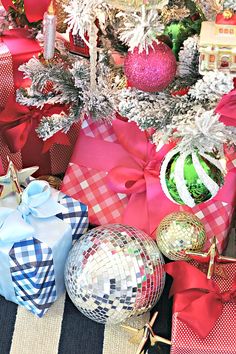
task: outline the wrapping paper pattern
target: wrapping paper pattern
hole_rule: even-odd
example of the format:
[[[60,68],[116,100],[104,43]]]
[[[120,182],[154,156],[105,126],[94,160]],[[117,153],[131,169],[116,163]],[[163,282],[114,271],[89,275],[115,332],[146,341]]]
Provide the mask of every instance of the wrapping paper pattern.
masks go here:
[[[64,195],[59,201],[60,204],[65,207],[67,211],[64,213],[58,214],[57,217],[61,219],[70,225],[72,230],[72,237],[73,241],[77,240],[87,231],[88,227],[88,209],[86,205],[66,195]]]
[[[57,298],[55,279],[52,251],[50,247],[35,238],[29,238],[15,243],[9,253],[10,259],[10,269],[15,292],[18,303],[22,305],[39,317],[42,317],[48,309]]]
[[[0,91],[0,107],[3,109],[9,97],[9,96],[13,94],[15,89],[22,87],[26,87],[29,83],[29,79],[24,79],[22,72],[18,71],[18,67],[25,62],[35,55],[37,55],[41,52],[41,48],[38,42],[34,39],[30,38],[29,33],[26,29],[19,28],[17,29],[12,29],[4,32],[4,34],[1,38],[0,49],[0,72],[1,76]]]
[[[70,164],[63,182],[62,190],[77,199],[87,201],[87,205],[89,205],[89,219],[92,224],[97,225],[109,223],[122,223],[122,214],[128,202],[127,196],[123,194],[117,194],[111,191],[104,182],[107,172],[98,172],[86,167],[79,167],[75,164]]]
[[[108,186],[105,180],[107,174],[104,155],[104,171],[99,171],[87,166],[81,166],[76,163],[76,156],[79,152],[75,145],[75,150],[63,181],[62,191],[67,194],[75,198],[80,200],[89,207],[89,219],[91,223],[97,225],[109,223],[122,223],[123,214],[129,200],[127,195],[113,192]],[[187,207],[179,206],[180,211],[184,210],[192,212],[204,223],[208,239],[205,248],[209,247],[212,237],[216,234],[219,251],[222,252],[227,244],[227,236],[230,226],[231,220],[234,210],[233,205],[236,187],[232,186],[232,204],[219,201],[214,199],[196,206],[191,209]],[[91,138],[98,138],[110,143],[117,142],[112,126],[100,123],[96,123],[87,121],[83,123],[82,130],[85,135]],[[236,158],[232,158],[228,168],[236,168]],[[93,151],[89,152],[93,155]]]
[[[1,44],[0,42],[0,71],[1,75],[0,88],[0,107],[4,107],[7,103],[8,97],[14,93],[14,84],[12,68],[12,56],[7,46],[2,42]]]
[[[172,340],[171,354],[235,354],[236,342],[236,328],[235,324],[236,312],[236,305],[232,302],[224,304],[223,313],[217,321],[213,329],[205,339],[201,339],[185,324],[178,319],[178,313],[174,313],[172,319]],[[219,277],[212,277],[219,285],[221,292],[229,290],[232,286],[236,271],[236,264],[223,265],[227,276],[227,280]]]
[[[217,238],[217,246],[221,253],[227,246],[228,240],[227,236],[230,229],[231,222],[234,212],[234,208],[229,204],[223,202],[217,201],[213,202],[209,201],[211,202],[206,203],[196,206],[192,209],[193,212],[204,224],[207,236],[207,240],[205,244],[205,249],[209,249],[213,239],[215,234]]]

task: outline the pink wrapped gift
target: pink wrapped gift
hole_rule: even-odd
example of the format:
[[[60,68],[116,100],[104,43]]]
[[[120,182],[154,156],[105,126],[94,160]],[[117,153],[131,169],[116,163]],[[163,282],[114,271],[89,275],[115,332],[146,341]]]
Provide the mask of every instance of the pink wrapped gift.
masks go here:
[[[226,279],[215,275],[212,280],[208,280],[205,274],[193,266],[185,262],[181,261],[167,264],[164,269],[174,278],[170,294],[174,296],[172,324],[171,354],[235,354],[236,349],[236,328],[235,324],[236,306],[236,263],[229,263],[223,265],[226,276]]]
[[[234,208],[236,185],[236,177],[235,168],[236,164],[235,155],[229,155],[228,168],[229,172],[226,178],[224,186],[215,198],[192,208],[178,205],[172,202],[166,197],[161,188],[159,177],[160,166],[165,154],[174,146],[166,145],[157,153],[154,145],[149,142],[149,136],[140,130],[135,123],[129,123],[116,119],[112,125],[85,121],[79,134],[75,149],[64,179],[62,190],[67,194],[82,201],[89,206],[89,221],[94,224],[123,223],[135,226],[154,236],[155,231],[162,218],[172,212],[184,210],[192,212],[200,218],[205,226],[208,238],[206,248],[209,247],[212,237],[216,235],[220,253],[227,244],[227,237]]]

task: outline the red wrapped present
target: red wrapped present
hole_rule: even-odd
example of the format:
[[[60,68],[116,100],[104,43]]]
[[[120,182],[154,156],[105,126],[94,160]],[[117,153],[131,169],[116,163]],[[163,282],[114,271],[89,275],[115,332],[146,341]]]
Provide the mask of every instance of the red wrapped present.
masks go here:
[[[116,119],[111,126],[102,123],[84,122],[78,138],[72,158],[64,179],[62,189],[65,193],[79,199],[89,206],[89,214],[90,222],[94,224],[123,223],[137,227],[155,237],[155,231],[163,217],[172,212],[185,210],[194,213],[204,223],[208,238],[205,248],[209,248],[213,235],[217,237],[218,248],[220,252],[224,249],[227,243],[227,237],[234,208],[235,196],[236,188],[236,155],[229,155],[228,172],[224,186],[214,199],[191,208],[175,204],[166,197],[162,190],[159,178],[160,167],[166,152],[174,146],[166,145],[157,153],[154,145],[149,142],[149,136],[140,130],[135,123],[129,123]]]
[[[8,165],[7,155],[12,160],[18,169],[38,165],[39,169],[36,176],[48,174],[57,175],[65,172],[68,166],[79,131],[80,127],[80,123],[73,124],[73,125],[67,134],[59,134],[58,141],[58,143],[52,144],[53,142],[48,143],[52,146],[49,149],[45,148],[45,143],[37,135],[35,129],[38,124],[37,116],[41,118],[43,113],[43,112],[32,113],[30,111],[23,115],[20,120],[12,121],[10,124],[2,126],[0,136],[0,175],[5,173]],[[53,107],[51,111],[55,113],[55,107]],[[24,107],[25,111],[30,110],[26,107]],[[0,115],[0,122],[1,120],[1,113]]]
[[[67,136],[61,133],[57,134],[46,142],[44,142],[38,138],[35,129],[43,115],[49,116],[55,113],[60,113],[66,107],[47,107],[43,110],[31,109],[21,106],[15,102],[15,98],[14,94],[15,90],[21,87],[28,87],[30,83],[28,79],[24,79],[23,73],[18,70],[19,66],[42,51],[36,39],[29,38],[29,32],[24,29],[15,29],[4,32],[4,36],[1,37],[2,42],[0,48],[0,71],[1,75],[0,88],[0,174],[6,173],[7,163],[7,156],[9,156],[18,168],[26,167],[36,165],[40,167],[38,174],[59,174],[65,172],[73,150],[73,146],[76,140],[79,127],[79,124],[74,125]]]
[[[214,276],[212,280],[208,280],[203,272],[191,265],[182,261],[166,264],[165,269],[173,278],[171,293],[174,297],[173,307],[172,328],[172,343],[171,354],[235,354],[236,342],[236,328],[235,324],[236,304],[236,263],[229,263],[224,265],[224,269],[226,274],[226,278]]]
[[[15,90],[21,87],[27,87],[29,84],[29,80],[23,79],[23,72],[18,71],[18,67],[25,62],[42,51],[38,43],[35,39],[29,38],[29,32],[24,29],[13,29],[5,32],[1,38],[0,53],[0,74],[1,78],[0,83],[0,108],[4,108],[6,104],[9,97],[13,94]]]

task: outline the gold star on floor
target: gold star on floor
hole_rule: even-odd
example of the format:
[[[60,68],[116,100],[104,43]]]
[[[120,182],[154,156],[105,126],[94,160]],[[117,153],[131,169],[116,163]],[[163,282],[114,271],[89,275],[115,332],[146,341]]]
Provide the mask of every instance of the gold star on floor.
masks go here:
[[[2,187],[0,193],[0,199],[1,199],[13,192],[15,192],[20,196],[22,192],[21,193],[21,188],[20,186],[25,183],[26,179],[29,177],[38,170],[39,167],[36,166],[18,170],[10,159],[8,157],[8,162],[9,162],[6,175],[2,176],[0,176],[0,186]]]
[[[214,237],[212,241],[211,245],[208,251],[204,252],[202,252],[186,251],[185,254],[191,258],[191,259],[196,261],[201,264],[205,264],[208,266],[207,269],[207,279],[211,279],[213,275],[213,274],[218,275],[222,277],[224,277],[225,272],[224,271],[223,264],[226,263],[232,263],[232,262],[236,263],[236,259],[231,257],[227,257],[219,254],[218,247],[217,249],[216,237]]]
[[[138,344],[138,348],[136,352],[136,354],[142,354],[146,343],[150,338],[151,346],[154,346],[157,342],[161,342],[166,344],[171,345],[171,341],[168,340],[159,336],[158,336],[154,333],[152,328],[155,322],[159,312],[155,312],[150,321],[144,325],[144,327],[140,329],[138,329],[125,325],[121,325],[122,328],[129,332],[132,336],[129,341],[130,343],[134,344]]]

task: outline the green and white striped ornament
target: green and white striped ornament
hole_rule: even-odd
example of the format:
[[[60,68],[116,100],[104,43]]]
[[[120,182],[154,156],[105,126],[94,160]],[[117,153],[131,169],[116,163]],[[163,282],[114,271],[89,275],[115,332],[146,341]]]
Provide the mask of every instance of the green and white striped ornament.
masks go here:
[[[219,159],[218,159],[207,153],[197,151],[191,152],[187,151],[185,152],[181,152],[177,149],[172,149],[166,156],[161,166],[160,179],[163,191],[169,199],[178,204],[186,205],[190,207],[193,207],[214,197],[218,192],[224,181],[224,175],[225,171]]]

